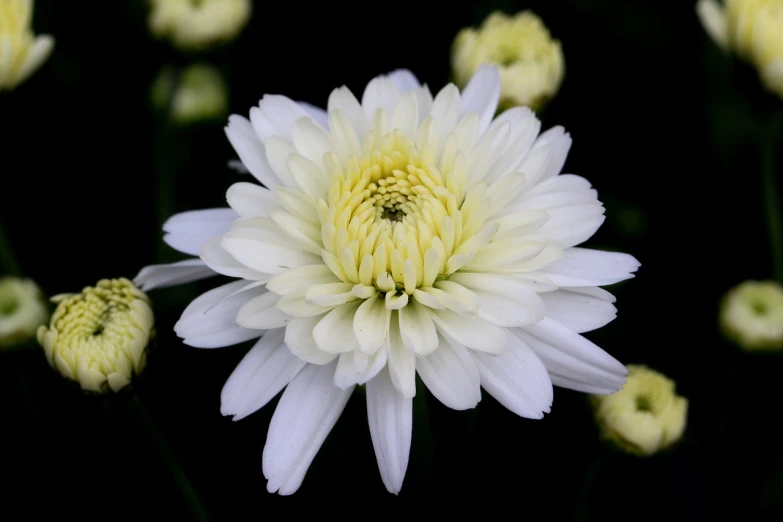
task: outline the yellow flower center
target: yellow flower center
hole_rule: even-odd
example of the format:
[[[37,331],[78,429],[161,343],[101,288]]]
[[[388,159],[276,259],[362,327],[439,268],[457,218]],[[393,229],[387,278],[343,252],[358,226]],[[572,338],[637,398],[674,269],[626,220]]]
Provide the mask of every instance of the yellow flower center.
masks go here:
[[[461,258],[453,256],[464,238],[461,195],[464,191],[466,167],[457,163],[464,158],[453,153],[451,162],[442,162],[438,170],[435,148],[426,143],[419,147],[398,129],[384,134],[370,130],[365,137],[360,158],[353,155],[342,161],[334,152],[325,155],[325,166],[331,180],[327,201],[321,201],[319,209],[325,260],[337,277],[346,282],[360,285],[364,289],[354,289],[359,297],[369,296],[377,290],[387,293],[387,303],[391,305],[394,299],[401,299],[397,306],[402,307],[417,288],[431,287],[437,279],[445,277],[457,269]]]

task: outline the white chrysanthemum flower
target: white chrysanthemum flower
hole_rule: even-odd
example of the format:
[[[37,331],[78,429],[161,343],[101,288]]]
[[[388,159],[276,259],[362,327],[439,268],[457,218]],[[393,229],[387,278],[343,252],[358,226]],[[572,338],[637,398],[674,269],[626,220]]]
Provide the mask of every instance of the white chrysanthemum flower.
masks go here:
[[[0,0],[0,91],[13,89],[31,76],[48,58],[54,46],[54,38],[48,35],[35,36],[32,30],[33,0]]]
[[[164,224],[165,240],[176,249],[201,258],[144,268],[135,281],[147,289],[185,282],[218,273],[238,279],[204,294],[188,306],[174,329],[187,345],[209,348],[231,345],[263,335],[235,370],[222,392],[222,412],[239,419],[257,411],[285,387],[270,426],[262,463],[269,491],[288,495],[298,489],[313,458],[342,411],[356,385],[365,383],[370,430],[384,484],[392,493],[400,492],[408,461],[416,373],[439,400],[452,409],[473,408],[481,398],[481,387],[516,414],[537,419],[550,410],[553,384],[593,393],[612,393],[623,385],[626,367],[579,334],[603,326],[615,317],[614,296],[598,287],[630,278],[640,264],[630,255],[577,248],[602,224],[604,210],[587,180],[560,172],[572,140],[560,126],[539,135],[540,123],[528,108],[514,108],[493,119],[501,89],[497,69],[483,66],[462,93],[450,84],[434,96],[408,71],[400,70],[370,81],[360,101],[345,87],[332,91],[326,112],[281,96],[266,95],[247,119],[233,115],[225,132],[245,166],[264,186],[246,182],[235,183],[226,193],[230,208],[179,213]]]

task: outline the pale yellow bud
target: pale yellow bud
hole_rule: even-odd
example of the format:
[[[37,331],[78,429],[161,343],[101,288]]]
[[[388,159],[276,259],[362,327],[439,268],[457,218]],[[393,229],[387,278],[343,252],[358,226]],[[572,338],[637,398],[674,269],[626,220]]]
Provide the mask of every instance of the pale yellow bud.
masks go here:
[[[157,78],[152,88],[152,99],[155,106],[160,110],[165,110],[170,102],[170,111],[169,115],[174,122],[184,124],[207,120],[222,119],[227,115],[229,108],[228,89],[220,72],[208,65],[202,64],[196,64],[186,68],[178,79],[172,69],[164,69]]]
[[[51,300],[59,303],[52,317],[49,327],[41,326],[37,333],[38,341],[43,347],[49,364],[67,378],[78,382],[85,391],[100,393],[110,390],[116,392],[130,384],[132,377],[142,371],[146,363],[146,350],[153,334],[154,318],[149,298],[125,278],[99,281],[95,287],[86,287],[81,293],[56,296]]]
[[[11,277],[0,278],[0,349],[16,346],[34,338],[38,327],[46,323],[49,316],[48,308],[43,294],[33,280]]]
[[[611,395],[595,395],[591,397],[596,418],[604,438],[614,443],[626,452],[642,456],[652,455],[676,443],[683,434],[686,424],[688,400],[675,394],[675,385],[673,381],[661,374],[641,365],[628,365],[629,374],[623,389]]]
[[[50,54],[54,45],[54,40],[51,36],[45,35],[35,36],[32,31],[33,0],[0,0],[0,90],[11,90],[24,81],[43,64]]]
[[[721,329],[728,338],[746,350],[774,350],[783,348],[783,288],[777,283],[770,281],[746,281],[730,290],[723,299],[721,307],[720,320]]]
[[[763,85],[769,90],[783,97],[783,0],[728,0],[722,5],[715,0],[698,0],[697,13],[708,34],[724,49],[735,54],[756,67]]]
[[[485,20],[479,29],[465,28],[456,36],[452,50],[452,69],[455,82],[463,88],[482,64],[494,64],[498,66],[501,79],[500,110],[513,106],[527,106],[536,110],[557,93],[564,76],[564,60],[560,42],[552,39],[548,29],[540,18],[530,11],[523,11],[512,17],[500,12],[494,12]]]
[[[251,0],[150,0],[151,10],[149,21],[150,30],[154,36],[168,38],[176,47],[187,50],[201,50],[219,43],[231,41],[240,33],[249,20],[252,8]]]

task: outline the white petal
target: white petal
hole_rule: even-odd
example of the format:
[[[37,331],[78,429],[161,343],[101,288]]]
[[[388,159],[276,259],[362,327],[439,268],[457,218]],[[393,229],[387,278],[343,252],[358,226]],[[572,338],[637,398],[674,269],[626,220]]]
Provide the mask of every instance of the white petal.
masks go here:
[[[401,94],[418,89],[421,85],[417,78],[410,70],[404,69],[398,69],[388,74],[388,78],[392,80]]]
[[[385,348],[388,352],[388,364],[390,376],[395,388],[406,398],[412,398],[416,394],[415,380],[416,358],[414,354],[406,348],[399,333],[400,330],[399,325],[398,313],[392,313]]]
[[[346,87],[340,87],[332,92],[329,98],[328,103],[329,111],[339,109],[352,126],[357,136],[364,136],[368,127],[367,119],[359,102],[350,90]]]
[[[293,126],[296,121],[304,117],[310,118],[309,114],[304,107],[285,96],[279,95],[265,95],[259,103],[259,110],[266,122],[276,135],[286,139],[291,139]],[[259,137],[264,141],[269,137],[260,133]]]
[[[133,280],[135,285],[141,289],[147,291],[158,288],[163,288],[194,281],[217,275],[218,274],[208,267],[200,259],[190,259],[169,264],[150,265],[142,268]]]
[[[480,380],[476,364],[470,353],[465,347],[458,344],[448,342],[444,337],[440,336],[438,349],[428,356],[418,358],[416,365],[417,371],[423,382],[434,396],[447,407],[457,410],[463,410],[475,407],[481,399]]]
[[[639,268],[640,264],[633,256],[623,253],[608,252],[575,247],[563,250],[563,257],[559,260],[542,269],[540,273],[559,286],[564,287],[601,286],[608,285],[632,278],[635,271]]]
[[[539,229],[538,234],[552,239],[558,242],[562,247],[566,248],[581,244],[593,236],[603,223],[605,219],[603,206],[599,204],[592,204],[555,209],[547,211],[551,218]]]
[[[310,116],[319,124],[325,129],[328,129],[328,116],[326,111],[321,108],[306,102],[301,101],[297,104],[305,110],[308,115]]]
[[[226,198],[228,203],[235,213],[244,218],[263,217],[267,215],[270,210],[277,210],[281,208],[271,190],[256,184],[245,182],[239,182],[233,184],[227,191]]]
[[[336,358],[336,354],[326,353],[319,349],[313,336],[313,330],[324,315],[293,319],[286,327],[284,341],[294,355],[307,362],[317,365],[321,365],[328,364]]]
[[[379,76],[370,81],[366,87],[361,101],[365,116],[368,122],[374,118],[377,109],[381,109],[391,118],[400,95],[399,91],[394,82],[387,77]]]
[[[395,494],[399,493],[402,487],[408,463],[412,434],[412,399],[403,397],[395,388],[387,372],[382,372],[367,384],[367,407],[369,428],[382,480],[388,491]]]
[[[271,421],[263,454],[263,473],[268,480],[267,489],[270,493],[277,492],[282,495],[290,495],[299,488],[309,467],[318,451],[344,409],[353,391],[353,387],[343,390],[335,386],[332,381],[335,368],[334,364],[324,366],[308,365],[292,380],[281,397]]]
[[[271,292],[266,292],[246,302],[239,310],[237,314],[236,320],[239,325],[246,328],[257,329],[267,329],[280,328],[286,326],[292,318],[283,313],[277,308],[277,304],[280,300],[281,296]]]
[[[467,348],[497,354],[505,352],[507,348],[508,337],[504,328],[495,325],[476,315],[461,315],[448,310],[431,310],[430,314],[440,332],[450,337]]]
[[[480,119],[479,130],[479,137],[487,129],[495,113],[500,95],[500,76],[497,67],[487,64],[479,67],[461,94],[461,115],[471,112],[477,113]]]
[[[240,263],[221,246],[222,237],[218,236],[209,240],[202,246],[201,255],[201,260],[211,269],[220,274],[232,277],[237,277],[249,280],[261,281],[269,279],[269,275],[251,269]]]
[[[213,289],[203,294],[190,303],[183,312],[181,317],[174,327],[175,332],[187,345],[200,348],[212,348],[233,345],[260,336],[261,332],[244,328],[236,323],[237,312],[244,303],[266,291],[258,286],[236,294],[234,293],[247,285],[247,281],[240,280]]]
[[[725,10],[720,3],[714,0],[698,0],[696,7],[696,11],[700,21],[705,30],[713,40],[717,44],[723,49],[728,49],[729,43],[729,32]]]
[[[449,279],[468,288],[479,296],[479,308],[478,312],[481,317],[498,325],[507,327],[522,326],[536,323],[543,318],[546,310],[541,297],[526,284],[501,276],[467,273],[456,273]]]
[[[345,388],[358,384],[364,384],[372,379],[385,367],[388,357],[388,350],[378,350],[370,356],[359,351],[345,352],[339,356],[334,378],[334,384],[341,388]]]
[[[528,418],[539,419],[546,413],[550,412],[553,396],[552,385],[547,370],[533,351],[518,339],[514,339],[508,352],[502,355],[494,356],[478,353],[473,353],[480,375],[482,387],[504,406],[517,415]]]
[[[557,175],[561,172],[572,143],[570,135],[560,126],[556,126],[541,134],[538,139],[541,141],[547,141],[550,145],[550,150],[546,168],[539,179],[539,182]]]
[[[323,318],[315,327],[313,331],[313,335],[320,350],[329,353],[338,353],[352,351],[356,348],[355,338],[353,332],[353,320],[360,303],[349,303],[337,307],[326,314]]]
[[[312,119],[307,118],[298,120],[293,127],[293,136],[292,141],[298,153],[318,164],[323,164],[323,157],[325,153],[335,151],[335,147],[326,131],[314,123]]]
[[[386,308],[384,300],[378,293],[376,295],[364,301],[356,311],[353,323],[353,329],[359,349],[366,354],[370,354],[380,350],[386,340],[391,315],[391,311]]]
[[[579,383],[596,387],[617,390],[624,384],[627,370],[621,363],[590,341],[553,320],[546,318],[536,325],[513,330],[539,357],[551,374],[566,378]]]
[[[264,146],[258,138],[250,122],[244,117],[237,115],[232,115],[229,119],[229,124],[225,128],[225,133],[238,155],[242,163],[258,181],[270,188],[280,182],[272,171],[267,160]]]
[[[447,136],[455,129],[458,121],[460,102],[460,93],[456,86],[452,84],[448,84],[439,91],[434,100],[432,106],[431,113],[438,131],[439,142],[442,148]]]
[[[407,349],[420,356],[425,356],[430,354],[438,348],[439,342],[434,322],[427,308],[415,300],[411,300],[408,305],[399,310],[400,335]]]
[[[319,263],[320,257],[300,249],[294,241],[286,241],[285,236],[275,238],[271,237],[260,237],[251,230],[244,229],[235,229],[223,236],[220,245],[233,257],[248,268],[267,274],[278,274],[288,269],[296,267],[315,264]]]
[[[288,270],[271,278],[267,284],[269,290],[281,295],[284,295],[293,290],[301,288],[307,288],[313,285],[325,283],[341,282],[324,263],[299,267]]]
[[[219,208],[203,210],[189,211],[174,215],[164,223],[163,229],[166,234],[163,239],[171,247],[181,252],[195,256],[199,255],[203,244],[212,237],[223,234],[229,230],[233,221],[239,217],[231,208]]]
[[[616,318],[616,307],[612,304],[613,298],[609,293],[610,300],[585,293],[584,289],[602,290],[594,287],[586,287],[582,288],[565,288],[541,295],[546,307],[546,315],[575,332],[580,333],[591,331],[604,326]]]
[[[296,376],[306,363],[294,356],[283,342],[284,329],[276,329],[268,332],[254,345],[232,373],[221,391],[221,413],[226,416],[233,415],[233,420],[237,421],[253,413],[264,406],[274,397]]]

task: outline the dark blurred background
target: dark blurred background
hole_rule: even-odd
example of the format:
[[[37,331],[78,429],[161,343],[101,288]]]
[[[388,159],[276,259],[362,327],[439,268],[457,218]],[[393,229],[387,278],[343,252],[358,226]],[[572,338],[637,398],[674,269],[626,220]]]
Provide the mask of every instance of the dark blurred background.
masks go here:
[[[251,23],[233,44],[195,56],[185,56],[148,36],[145,2],[37,0],[34,29],[57,38],[52,58],[25,85],[0,96],[3,187],[0,214],[23,269],[50,295],[78,290],[102,278],[133,277],[143,265],[181,258],[169,249],[161,249],[157,179],[162,163],[175,175],[171,212],[225,205],[225,190],[242,176],[225,165],[235,156],[218,121],[162,135],[149,104],[149,87],[163,65],[205,60],[222,70],[231,88],[231,111],[245,115],[264,93],[277,93],[323,106],[332,88],[345,84],[359,96],[371,77],[401,67],[410,69],[436,93],[449,79],[449,49],[460,27],[479,24],[491,10],[535,10],[563,45],[567,73],[560,92],[541,115],[545,128],[563,124],[575,139],[565,170],[589,178],[607,207],[607,222],[585,246],[630,252],[643,263],[636,278],[610,289],[618,298],[618,320],[587,336],[625,363],[643,363],[670,376],[691,403],[685,439],[670,452],[643,460],[613,453],[600,444],[585,395],[556,388],[552,413],[540,422],[518,418],[486,395],[475,412],[453,412],[422,393],[417,397],[413,447],[405,484],[398,498],[386,492],[377,470],[362,396],[358,391],[315,460],[299,492],[287,498],[267,494],[260,458],[275,402],[236,424],[219,413],[221,387],[249,345],[210,350],[186,347],[171,330],[188,301],[216,284],[216,280],[152,292],[160,338],[136,389],[213,521],[260,520],[272,513],[296,517],[315,513],[349,519],[427,514],[460,519],[499,518],[537,520],[705,520],[737,510],[745,520],[780,520],[783,485],[780,360],[773,355],[742,355],[722,340],[716,327],[720,295],[740,281],[773,276],[762,200],[758,130],[769,102],[747,73],[712,46],[695,16],[693,2],[590,0],[512,2],[364,3],[357,7],[333,3],[257,2]],[[0,472],[4,477],[0,518],[11,521],[46,516],[125,520],[157,516],[189,521],[191,515],[176,482],[153,449],[147,429],[127,412],[127,400],[87,398],[48,368],[40,349],[7,357],[0,368]]]

